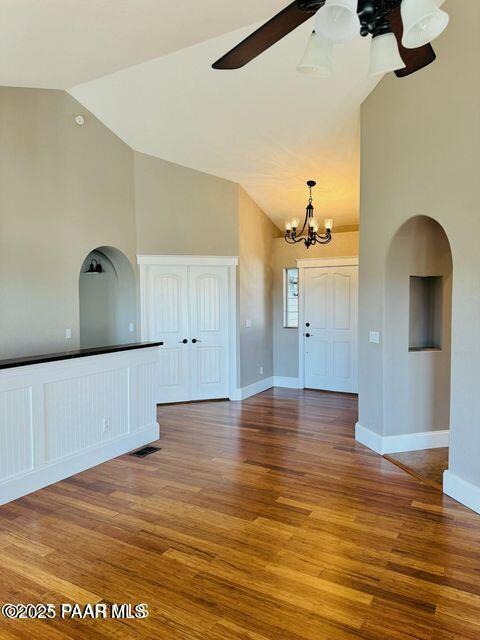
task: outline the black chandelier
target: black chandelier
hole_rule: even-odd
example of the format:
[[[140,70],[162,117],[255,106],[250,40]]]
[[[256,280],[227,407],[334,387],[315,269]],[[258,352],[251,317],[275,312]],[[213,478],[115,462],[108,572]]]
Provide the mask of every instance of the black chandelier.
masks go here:
[[[288,244],[295,244],[304,241],[305,245],[307,249],[316,244],[328,244],[332,239],[331,231],[333,226],[333,219],[325,219],[325,235],[318,234],[318,223],[314,216],[314,208],[313,203],[312,188],[316,186],[316,182],[310,179],[307,183],[310,192],[308,203],[306,210],[305,220],[301,229],[299,231],[300,219],[294,218],[290,221],[286,223],[286,228],[285,239]]]

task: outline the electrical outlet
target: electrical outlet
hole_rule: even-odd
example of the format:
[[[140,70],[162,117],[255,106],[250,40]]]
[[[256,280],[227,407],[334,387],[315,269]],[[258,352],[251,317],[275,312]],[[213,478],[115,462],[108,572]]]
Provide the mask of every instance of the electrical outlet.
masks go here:
[[[259,374],[262,375],[264,374],[264,367],[262,366],[260,366],[259,370]]]
[[[380,342],[380,333],[377,331],[370,331],[369,338],[370,342],[374,344],[379,344]]]
[[[70,328],[66,328],[65,331],[65,338],[68,340],[72,339],[72,329]]]
[[[110,430],[110,423],[108,418],[104,418],[106,419],[103,419],[103,432],[106,432]]]
[[[129,333],[130,332],[134,332],[135,329],[134,324],[133,322],[130,322],[128,326]]]
[[[245,327],[247,328],[251,328],[252,326],[252,319],[249,318],[245,320]]]

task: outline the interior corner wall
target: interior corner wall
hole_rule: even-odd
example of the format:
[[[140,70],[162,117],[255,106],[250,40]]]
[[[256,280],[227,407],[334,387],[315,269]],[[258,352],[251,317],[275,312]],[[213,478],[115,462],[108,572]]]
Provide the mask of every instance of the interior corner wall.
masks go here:
[[[288,245],[283,238],[276,238],[273,242],[272,262],[273,278],[273,339],[274,361],[274,375],[278,377],[299,378],[298,337],[298,328],[284,328],[283,289],[283,269],[288,268],[296,268],[298,259],[317,258],[349,257],[358,256],[359,246],[359,236],[358,231],[344,232],[334,233],[332,242],[328,245],[314,246],[307,250],[303,243],[295,245]]]
[[[239,235],[239,265],[238,280],[240,360],[240,386],[244,387],[273,376],[272,296],[272,275],[271,260],[273,239],[280,234],[278,229],[245,191],[239,186],[238,197]]]
[[[478,338],[480,311],[480,285],[478,258],[478,241],[480,234],[478,187],[478,167],[480,163],[480,84],[478,80],[480,4],[477,0],[447,1],[444,6],[451,16],[450,24],[444,34],[434,42],[438,61],[416,74],[400,80],[392,74],[384,78],[362,106],[362,134],[360,244],[360,358],[360,424],[383,436],[387,431],[384,398],[384,370],[386,365],[383,342],[379,345],[369,343],[368,333],[371,328],[385,334],[385,296],[387,252],[397,230],[412,216],[423,215],[433,218],[443,227],[450,242],[453,258],[451,420],[449,472],[480,488],[480,432],[478,426],[480,419],[480,342]]]
[[[0,87],[0,358],[76,348],[79,344],[79,272],[86,257],[96,246],[113,246],[121,251],[135,264],[136,245],[134,211],[133,151],[68,94],[62,91]],[[85,126],[78,126],[74,120],[77,113],[85,115]],[[65,340],[65,328],[72,328],[72,340]]]
[[[134,156],[135,188],[135,201],[138,254],[167,255],[207,255],[238,256],[238,184],[221,178],[185,167],[135,151]]]

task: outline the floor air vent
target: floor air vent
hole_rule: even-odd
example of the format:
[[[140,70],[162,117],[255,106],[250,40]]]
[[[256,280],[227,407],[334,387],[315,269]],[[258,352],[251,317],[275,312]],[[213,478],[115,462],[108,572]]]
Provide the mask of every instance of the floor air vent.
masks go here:
[[[133,452],[128,455],[130,455],[139,458],[143,458],[161,450],[161,448],[159,447],[151,446],[147,446],[143,448]]]

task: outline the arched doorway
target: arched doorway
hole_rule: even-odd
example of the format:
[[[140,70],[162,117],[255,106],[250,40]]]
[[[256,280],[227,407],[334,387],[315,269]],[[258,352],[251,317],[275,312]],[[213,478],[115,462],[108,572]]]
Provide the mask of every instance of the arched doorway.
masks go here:
[[[99,247],[88,254],[81,267],[79,279],[80,313],[80,344],[82,348],[90,348],[135,342],[137,338],[137,328],[136,280],[132,267],[127,257],[120,251],[112,247]]]
[[[385,304],[384,387],[384,420],[386,436],[405,436],[406,448],[397,454],[393,454],[389,457],[441,486],[443,471],[448,465],[448,433],[450,425],[451,337],[453,261],[450,243],[442,226],[431,217],[415,216],[402,225],[393,238],[387,257]]]

